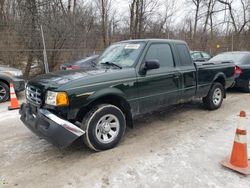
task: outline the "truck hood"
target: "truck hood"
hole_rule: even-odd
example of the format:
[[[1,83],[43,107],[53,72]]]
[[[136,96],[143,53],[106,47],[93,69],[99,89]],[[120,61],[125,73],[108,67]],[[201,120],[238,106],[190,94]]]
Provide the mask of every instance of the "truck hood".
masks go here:
[[[98,69],[96,70],[92,70],[88,71],[84,70],[75,70],[59,71],[51,73],[41,75],[30,81],[30,83],[39,83],[43,85],[48,85],[48,84],[53,87],[53,86],[58,87],[62,85],[66,84],[74,80],[74,81],[78,79],[83,79],[83,78],[88,76],[101,74],[106,72],[109,70],[103,69]]]

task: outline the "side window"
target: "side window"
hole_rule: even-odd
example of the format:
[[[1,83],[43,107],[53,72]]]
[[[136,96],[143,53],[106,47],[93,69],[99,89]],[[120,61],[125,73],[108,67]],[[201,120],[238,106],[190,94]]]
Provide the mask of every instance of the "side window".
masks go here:
[[[238,64],[245,64],[250,65],[250,54],[245,54],[247,55],[244,55],[243,59],[242,57],[240,61],[238,61]]]
[[[165,66],[173,67],[174,65],[174,63],[171,49],[169,45],[167,44],[152,44],[149,48],[145,58],[145,60],[156,59],[158,59],[160,64],[160,67],[167,67]]]
[[[195,52],[191,54],[192,59],[198,59],[202,58],[201,54],[199,52]]]
[[[176,47],[180,60],[180,64],[183,66],[192,65],[192,60],[191,60],[189,51],[186,45],[184,44],[177,44]]]
[[[202,55],[203,57],[208,59],[212,57],[208,54],[203,52],[202,51]]]

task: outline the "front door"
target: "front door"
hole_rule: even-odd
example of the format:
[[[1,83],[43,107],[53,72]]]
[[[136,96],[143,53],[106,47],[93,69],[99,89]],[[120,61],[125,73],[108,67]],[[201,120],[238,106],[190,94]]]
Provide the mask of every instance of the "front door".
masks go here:
[[[148,60],[157,59],[161,66],[157,69],[152,70],[148,70],[145,75],[141,75],[138,71],[138,80],[137,82],[139,98],[139,107],[140,113],[144,113],[149,112],[160,107],[172,104],[177,102],[181,95],[181,75],[177,68],[176,68],[171,47],[168,43],[152,43],[148,48],[147,52],[142,63],[142,64]]]

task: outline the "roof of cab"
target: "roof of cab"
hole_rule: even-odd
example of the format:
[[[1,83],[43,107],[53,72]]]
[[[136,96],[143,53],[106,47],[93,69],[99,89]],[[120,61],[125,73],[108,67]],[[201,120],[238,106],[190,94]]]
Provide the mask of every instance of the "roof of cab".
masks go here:
[[[149,39],[138,39],[126,40],[118,42],[116,43],[131,42],[165,42],[179,44],[186,44],[186,42],[181,40],[165,39],[157,39],[151,38]]]

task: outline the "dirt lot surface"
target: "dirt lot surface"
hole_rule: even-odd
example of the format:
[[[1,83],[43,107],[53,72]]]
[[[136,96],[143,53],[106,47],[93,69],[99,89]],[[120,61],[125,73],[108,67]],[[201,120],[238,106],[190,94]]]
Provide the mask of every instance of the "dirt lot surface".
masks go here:
[[[250,187],[250,176],[247,177],[231,171],[220,166],[219,162],[226,156],[230,154],[235,130],[238,120],[238,115],[240,110],[246,110],[249,117],[250,115],[250,95],[236,92],[229,93],[221,109],[214,111],[205,111],[201,103],[197,101],[169,108],[143,117],[136,120],[134,129],[127,129],[127,133],[119,145],[115,148],[111,150],[97,153],[90,150],[80,144],[76,144],[65,150],[59,150],[44,140],[40,139],[26,128],[19,119],[18,111],[6,111],[7,104],[0,104],[0,125],[1,129],[0,140],[0,187],[88,187],[139,187],[191,187]],[[247,124],[250,125],[250,118]],[[250,129],[248,125],[248,133]]]

